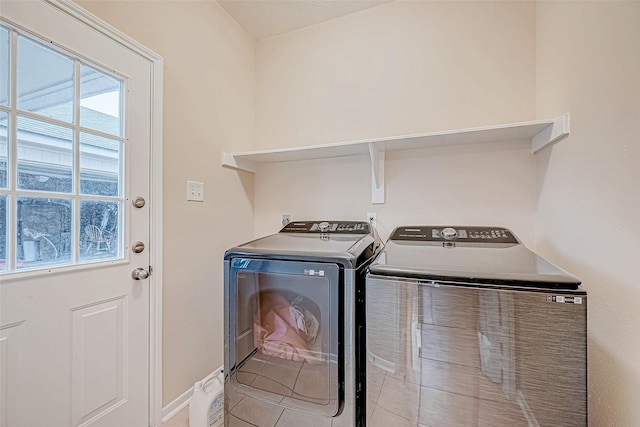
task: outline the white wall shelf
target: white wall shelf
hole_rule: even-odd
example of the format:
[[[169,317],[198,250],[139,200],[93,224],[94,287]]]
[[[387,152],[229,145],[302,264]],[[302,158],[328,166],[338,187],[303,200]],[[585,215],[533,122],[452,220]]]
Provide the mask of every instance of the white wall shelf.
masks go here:
[[[222,165],[228,167],[255,173],[257,164],[316,159],[368,154],[370,158],[372,169],[372,203],[384,203],[384,161],[386,151],[403,150],[458,145],[467,145],[506,141],[530,140],[531,144],[531,152],[535,153],[545,147],[558,141],[570,133],[570,117],[568,113],[560,117],[552,119],[437,132],[319,145],[235,153],[222,152]]]

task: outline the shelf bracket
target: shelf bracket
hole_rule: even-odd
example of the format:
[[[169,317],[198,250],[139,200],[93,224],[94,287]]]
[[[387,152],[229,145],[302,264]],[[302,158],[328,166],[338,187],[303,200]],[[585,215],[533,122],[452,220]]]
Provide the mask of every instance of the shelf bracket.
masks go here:
[[[385,204],[384,178],[385,151],[376,146],[377,145],[369,141],[368,145],[372,171],[372,177],[371,181],[372,185],[372,204]]]
[[[570,117],[569,113],[565,113],[540,132],[532,137],[531,146],[532,153],[536,153],[545,147],[556,142],[570,134]]]

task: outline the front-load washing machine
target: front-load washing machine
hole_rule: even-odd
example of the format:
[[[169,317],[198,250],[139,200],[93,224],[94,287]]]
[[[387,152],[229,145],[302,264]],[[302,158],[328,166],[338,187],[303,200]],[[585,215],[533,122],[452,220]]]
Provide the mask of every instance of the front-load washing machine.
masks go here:
[[[379,256],[370,267],[366,283],[367,425],[403,427],[432,426],[493,426],[525,427],[587,426],[586,328],[587,296],[577,279],[528,250],[510,230],[498,227],[462,227],[410,226],[396,228]]]
[[[225,426],[252,425],[265,427],[311,425],[319,427],[364,426],[364,355],[361,351],[364,340],[364,295],[365,269],[380,251],[382,244],[372,226],[364,222],[326,221],[290,222],[279,233],[252,241],[226,251],[224,259],[225,312]]]

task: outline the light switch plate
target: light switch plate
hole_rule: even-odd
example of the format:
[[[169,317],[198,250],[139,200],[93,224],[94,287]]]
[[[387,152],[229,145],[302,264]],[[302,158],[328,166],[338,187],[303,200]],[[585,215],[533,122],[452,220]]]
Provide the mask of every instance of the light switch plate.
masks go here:
[[[187,181],[187,201],[195,201],[204,202],[204,183],[200,182],[191,181]]]

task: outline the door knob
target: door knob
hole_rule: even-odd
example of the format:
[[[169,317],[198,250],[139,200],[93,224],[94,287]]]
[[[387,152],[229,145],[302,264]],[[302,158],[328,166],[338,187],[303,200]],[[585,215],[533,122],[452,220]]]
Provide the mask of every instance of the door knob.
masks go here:
[[[136,280],[143,280],[148,278],[150,274],[147,270],[144,269],[139,267],[139,268],[134,269],[132,272],[132,278]]]

